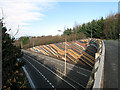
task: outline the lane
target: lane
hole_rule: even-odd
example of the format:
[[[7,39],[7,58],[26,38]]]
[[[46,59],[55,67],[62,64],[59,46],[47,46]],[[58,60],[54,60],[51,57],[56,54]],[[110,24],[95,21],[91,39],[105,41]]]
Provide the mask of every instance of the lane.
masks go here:
[[[104,88],[118,88],[118,49],[120,48],[120,44],[118,44],[120,41],[104,41],[105,43],[105,48],[106,46],[105,53],[105,58],[104,73]]]
[[[64,62],[60,60],[58,60],[54,58],[44,55],[38,53],[27,51],[24,50],[24,52],[28,54],[28,55],[32,55],[34,58],[34,55],[36,59],[40,59],[51,61],[55,61],[55,63],[59,63],[64,64]],[[68,66],[78,68],[76,69],[87,71],[85,72],[90,72],[92,71],[79,67],[69,63],[67,63]],[[38,57],[39,57],[40,58],[38,58]]]
[[[46,64],[46,62],[49,63],[54,64],[57,66],[59,65],[62,66],[64,65],[64,62],[51,57],[50,57],[36,53],[35,53],[28,51],[27,51],[26,55],[27,54],[31,56],[32,54],[32,58],[33,57],[43,63]],[[74,72],[75,71],[77,72],[75,73],[80,72],[89,76],[91,72],[91,71],[88,70],[74,65],[69,63],[67,63],[67,66],[70,67],[66,69],[68,69],[68,71],[73,68],[74,68]],[[64,68],[60,67],[58,67],[62,70],[64,70]],[[52,62],[53,63],[51,63],[51,62]]]
[[[58,76],[50,70],[44,66],[42,65],[37,61],[28,56],[24,56],[24,60],[26,57],[26,61],[27,60],[34,65],[35,65],[36,68],[46,77],[47,77],[47,78],[55,87],[56,88],[76,88],[72,85],[74,85],[73,81],[72,84],[70,83]],[[83,88],[79,86],[79,88],[83,89]]]
[[[45,81],[45,79],[34,66],[30,65],[32,64],[30,63],[27,61],[26,61],[26,65],[25,66],[26,70],[28,73],[33,83],[36,88],[54,88],[54,87],[50,85],[47,81],[46,79]],[[22,58],[20,59],[27,60],[25,58]]]
[[[78,68],[77,66],[77,68],[72,65],[71,66],[68,62],[67,67],[67,77],[81,85],[83,85],[85,88],[89,79],[90,73],[92,73],[82,68]],[[34,58],[43,63],[46,65],[48,65],[50,68],[59,70],[60,71],[63,73],[64,73],[64,62],[60,63],[62,62],[58,63],[60,61],[56,60],[53,61],[52,58],[47,57],[49,58],[47,58],[42,56],[42,60],[40,56],[38,57],[37,55],[35,58],[35,55]],[[31,56],[29,53],[30,57],[33,57],[33,56]]]

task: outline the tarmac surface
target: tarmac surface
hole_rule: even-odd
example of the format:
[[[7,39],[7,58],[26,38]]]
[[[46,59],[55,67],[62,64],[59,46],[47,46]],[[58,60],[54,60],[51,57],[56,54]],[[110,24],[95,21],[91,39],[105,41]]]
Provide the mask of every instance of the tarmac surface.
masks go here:
[[[118,52],[120,48],[120,41],[104,41],[105,43],[105,58],[104,73],[104,86],[102,87],[107,88],[115,88],[113,89],[120,87],[120,84],[117,82],[119,81],[118,74],[118,63],[120,67],[120,62],[117,60],[120,60],[119,56],[120,58],[120,53],[118,53]],[[120,69],[119,70],[120,72]]]
[[[74,65],[72,64],[67,63],[67,73],[65,77],[64,74],[64,62],[56,59],[54,58],[39,54],[31,52],[28,52],[24,51],[24,56],[20,59],[23,59],[26,63],[26,65],[24,66],[30,77],[36,89],[37,88],[70,88],[84,90],[86,86],[90,76],[91,72],[91,71],[88,70]]]

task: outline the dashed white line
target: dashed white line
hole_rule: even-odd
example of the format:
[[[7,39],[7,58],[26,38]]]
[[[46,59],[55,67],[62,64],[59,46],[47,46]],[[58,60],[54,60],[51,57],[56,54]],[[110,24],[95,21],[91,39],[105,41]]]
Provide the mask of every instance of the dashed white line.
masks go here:
[[[29,62],[26,58],[22,57],[30,64],[32,65],[30,66],[34,66],[33,67],[37,72],[38,70],[38,73],[42,76],[43,76],[44,79],[47,80],[48,83],[50,81],[46,79],[48,78],[45,79],[45,76],[33,65]],[[51,87],[55,87],[51,84],[50,83]]]
[[[47,82],[49,82],[49,81],[48,79]],[[49,83],[49,84],[50,84],[51,83]]]
[[[64,62],[59,60],[59,61],[54,58],[53,58],[39,54],[41,56],[45,58],[53,59],[51,61],[59,62],[60,63],[64,63]],[[91,72],[91,71],[77,66],[69,63],[66,64],[77,68],[80,69],[90,72]],[[28,52],[27,50],[28,53],[32,53],[30,52]],[[49,59],[44,59],[47,60]],[[26,51],[25,51],[25,52],[26,52]]]
[[[64,79],[51,70],[47,67],[39,62],[33,58],[30,57],[30,56],[26,56],[28,57],[35,61],[36,62],[41,65],[48,70],[61,79],[72,87],[75,88],[74,86]],[[84,86],[83,85],[83,87],[84,87]]]
[[[53,85],[51,86],[54,88],[55,88]]]

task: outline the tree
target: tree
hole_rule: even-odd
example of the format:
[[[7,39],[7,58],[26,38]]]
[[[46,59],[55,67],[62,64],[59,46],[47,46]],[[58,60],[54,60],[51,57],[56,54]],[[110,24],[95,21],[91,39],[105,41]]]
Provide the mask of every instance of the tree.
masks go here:
[[[110,39],[117,39],[119,34],[118,25],[118,15],[120,14],[113,15],[115,14],[110,14],[105,20],[104,26],[104,30],[105,38]]]
[[[7,31],[6,27],[2,27],[2,72],[3,70],[2,75],[2,84],[4,89],[12,88],[12,87],[16,88],[20,88],[20,87],[24,86],[23,83],[25,80],[22,79],[25,79],[21,76],[24,74],[20,72],[21,68],[24,64],[24,63],[23,61],[19,61],[16,59],[22,57],[22,53],[21,52],[20,47],[17,47],[13,45],[14,41],[14,39],[9,36],[10,35],[5,32]]]
[[[63,33],[67,35],[70,35],[72,33],[72,29],[70,28],[71,29],[67,28],[68,29],[63,32]]]
[[[98,36],[96,37],[100,38],[104,38],[104,32],[103,34],[104,26],[104,20],[102,16],[101,19],[97,21],[98,27],[98,31],[97,29]]]

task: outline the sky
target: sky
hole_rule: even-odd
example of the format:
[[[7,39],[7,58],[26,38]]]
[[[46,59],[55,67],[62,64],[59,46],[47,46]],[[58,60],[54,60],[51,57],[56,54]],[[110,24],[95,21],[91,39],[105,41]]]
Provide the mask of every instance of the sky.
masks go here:
[[[118,1],[116,0],[100,0],[102,1],[96,0],[84,0],[84,2],[79,0],[65,0],[67,1],[61,0],[63,1],[58,0],[54,0],[50,1],[46,0],[1,0],[0,3],[0,18],[4,17],[4,20],[3,20],[8,30],[7,33],[8,33],[12,36],[16,35],[15,36],[15,38],[18,38],[22,36],[39,36],[46,35],[44,36],[51,35],[59,35],[63,33],[57,31],[60,30],[64,31],[64,28],[72,28],[76,25],[80,25],[91,21],[94,19],[100,19],[101,17],[105,18],[111,13],[117,13],[118,11]],[[19,32],[16,34],[17,30]]]

